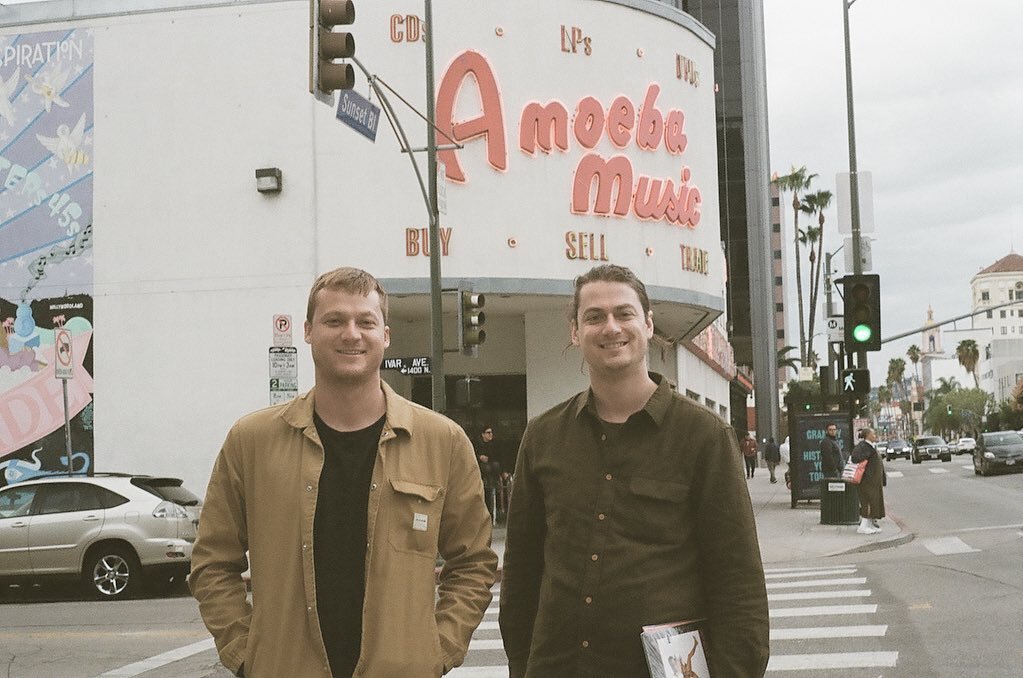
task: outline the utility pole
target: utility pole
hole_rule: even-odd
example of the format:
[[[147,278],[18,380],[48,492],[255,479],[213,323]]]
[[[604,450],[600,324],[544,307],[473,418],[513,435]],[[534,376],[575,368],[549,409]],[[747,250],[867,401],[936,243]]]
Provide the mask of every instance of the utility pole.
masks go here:
[[[859,275],[863,273],[861,255],[860,227],[859,192],[856,153],[851,58],[849,16],[849,9],[856,0],[841,0],[843,7],[847,106],[849,157],[851,216],[853,270],[854,275]],[[862,369],[867,369],[867,359],[865,351],[856,351],[856,366]]]
[[[427,169],[429,192],[430,289],[431,305],[431,378],[433,411],[446,412],[446,388],[444,364],[442,289],[441,284],[441,250],[439,234],[439,213],[437,201],[437,152],[435,122],[434,59],[432,0],[426,0],[424,13],[426,28],[424,36],[426,59],[427,154]]]

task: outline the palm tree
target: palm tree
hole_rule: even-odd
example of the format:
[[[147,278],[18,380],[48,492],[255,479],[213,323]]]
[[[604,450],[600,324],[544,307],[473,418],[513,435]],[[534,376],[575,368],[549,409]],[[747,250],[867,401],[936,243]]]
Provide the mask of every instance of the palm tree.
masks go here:
[[[824,216],[824,210],[828,208],[832,200],[832,192],[825,190],[820,190],[805,196],[803,211],[811,215],[816,214],[818,221],[817,228],[807,228],[807,239],[810,244],[810,262],[811,266],[810,283],[810,305],[808,317],[808,336],[812,338],[814,334],[814,329],[823,262]],[[813,242],[816,241],[817,250],[815,255],[813,249]]]
[[[790,351],[794,350],[798,347],[792,346],[786,346],[777,351],[777,364],[778,368],[791,368],[798,374],[800,363],[797,358],[787,355]]]
[[[886,384],[896,393],[901,389],[902,391],[905,368],[905,361],[901,358],[892,358],[889,362]],[[897,383],[899,389],[894,388]]]
[[[914,367],[914,373],[916,377],[916,381],[919,382],[919,371],[918,367],[921,357],[921,350],[916,344],[912,344],[907,350],[906,356],[910,359]]]
[[[939,386],[931,392],[937,395],[944,395],[958,390],[961,388],[958,380],[954,377],[948,378],[940,377],[938,378]]]
[[[979,377],[977,376],[976,369],[979,358],[979,349],[975,340],[970,339],[966,339],[959,342],[956,349],[956,357],[965,370],[973,375],[975,381],[975,385],[979,390]]]
[[[800,250],[801,235],[798,226],[798,217],[802,204],[799,194],[809,188],[811,181],[818,175],[814,174],[808,174],[805,165],[798,169],[792,166],[789,174],[777,178],[773,181],[781,191],[791,191],[793,195],[792,203],[794,214],[794,239],[798,312],[800,340],[800,361],[805,364],[807,360],[807,345],[804,316],[801,273]]]

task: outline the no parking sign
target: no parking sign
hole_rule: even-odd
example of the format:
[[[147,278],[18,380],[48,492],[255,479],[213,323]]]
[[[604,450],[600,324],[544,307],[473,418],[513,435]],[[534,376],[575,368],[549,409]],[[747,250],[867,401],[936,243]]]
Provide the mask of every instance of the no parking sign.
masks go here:
[[[55,354],[55,378],[65,380],[73,378],[73,347],[70,330],[61,328],[56,331],[54,352]]]

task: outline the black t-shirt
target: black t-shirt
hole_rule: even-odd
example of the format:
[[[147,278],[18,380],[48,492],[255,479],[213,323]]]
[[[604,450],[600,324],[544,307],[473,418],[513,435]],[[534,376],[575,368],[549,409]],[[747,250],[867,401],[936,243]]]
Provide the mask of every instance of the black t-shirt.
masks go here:
[[[352,675],[360,655],[363,607],[365,592],[365,557],[366,553],[369,487],[385,415],[368,428],[351,432],[338,432],[327,425],[317,416],[313,418],[324,449],[324,464],[320,475],[314,523],[313,547],[318,618],[332,673],[336,678],[346,678]]]

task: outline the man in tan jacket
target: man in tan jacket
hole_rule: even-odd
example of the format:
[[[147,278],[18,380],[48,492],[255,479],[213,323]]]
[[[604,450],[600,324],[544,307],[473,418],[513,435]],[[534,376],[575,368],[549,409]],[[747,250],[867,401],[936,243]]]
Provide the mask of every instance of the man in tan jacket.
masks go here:
[[[490,548],[491,526],[472,445],[460,427],[446,418],[403,399],[380,380],[379,367],[389,342],[386,293],[370,274],[354,268],[341,268],[318,277],[310,292],[304,332],[315,366],[315,388],[297,399],[247,415],[232,427],[213,469],[193,555],[190,587],[226,668],[248,678],[440,676],[463,662],[472,635],[490,602],[498,558]],[[434,570],[438,552],[445,560],[436,596]],[[250,568],[252,596],[250,603],[240,574]]]

